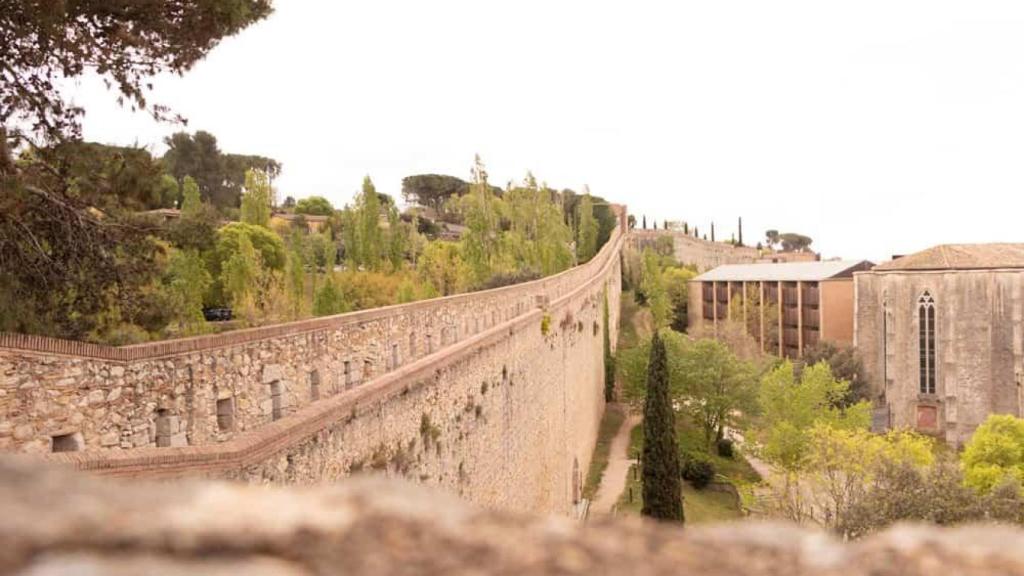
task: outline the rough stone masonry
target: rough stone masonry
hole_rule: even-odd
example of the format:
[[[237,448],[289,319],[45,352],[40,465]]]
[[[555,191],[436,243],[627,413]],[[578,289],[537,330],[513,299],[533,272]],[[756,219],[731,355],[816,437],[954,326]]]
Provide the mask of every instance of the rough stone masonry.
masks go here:
[[[606,574],[715,576],[719,575],[838,576],[1024,575],[1024,532],[1008,527],[947,528],[902,526],[855,543],[843,544],[822,533],[783,524],[744,523],[681,529],[633,521],[609,520],[582,526],[563,518],[520,515],[476,508],[456,498],[419,485],[363,476],[332,486],[276,488],[210,482],[166,483],[104,481],[65,470],[43,468],[7,458],[0,465],[0,573],[39,576],[82,574],[172,576],[198,574],[278,576],[309,575],[601,575]]]

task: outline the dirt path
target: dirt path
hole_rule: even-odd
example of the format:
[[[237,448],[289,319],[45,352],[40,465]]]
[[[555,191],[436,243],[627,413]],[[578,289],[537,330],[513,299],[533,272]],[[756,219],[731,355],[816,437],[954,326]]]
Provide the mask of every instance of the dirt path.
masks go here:
[[[598,491],[590,507],[591,514],[598,515],[609,515],[626,486],[628,471],[633,462],[628,453],[631,430],[643,420],[639,414],[629,414],[611,443],[609,454],[609,463],[603,474]]]

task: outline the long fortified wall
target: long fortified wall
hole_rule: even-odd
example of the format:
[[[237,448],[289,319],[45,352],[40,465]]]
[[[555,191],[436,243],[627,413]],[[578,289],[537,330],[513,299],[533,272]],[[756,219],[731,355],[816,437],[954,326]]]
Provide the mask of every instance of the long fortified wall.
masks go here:
[[[569,513],[577,502],[603,408],[603,330],[616,342],[623,238],[621,223],[598,255],[586,264],[549,278],[504,288],[312,320],[194,338],[115,348],[22,335],[0,334],[0,451],[54,453],[47,458],[105,475],[160,477],[191,475],[275,483],[309,483],[338,478],[360,470],[373,469],[442,486],[481,504],[518,510]],[[602,321],[606,301],[610,320]]]
[[[761,259],[761,252],[751,247],[738,247],[725,243],[705,241],[678,231],[660,230],[632,230],[630,236],[630,248],[641,251],[646,247],[655,247],[666,238],[671,239],[673,252],[676,262],[696,266],[700,273],[725,264],[753,263]]]

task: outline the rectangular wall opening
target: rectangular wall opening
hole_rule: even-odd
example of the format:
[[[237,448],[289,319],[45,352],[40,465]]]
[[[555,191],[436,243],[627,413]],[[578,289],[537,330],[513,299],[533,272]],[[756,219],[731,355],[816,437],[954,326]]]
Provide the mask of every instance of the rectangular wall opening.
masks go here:
[[[68,433],[66,434],[54,435],[52,438],[52,452],[74,452],[82,450],[83,441],[80,433]]]
[[[275,381],[270,384],[271,404],[271,412],[272,420],[277,420],[281,418],[283,414],[282,391],[280,381]]]
[[[311,401],[317,401],[320,397],[320,378],[318,370],[314,369],[309,374],[310,396]]]
[[[219,430],[224,432],[233,430],[234,403],[233,398],[224,398],[216,401],[216,409],[217,425]]]

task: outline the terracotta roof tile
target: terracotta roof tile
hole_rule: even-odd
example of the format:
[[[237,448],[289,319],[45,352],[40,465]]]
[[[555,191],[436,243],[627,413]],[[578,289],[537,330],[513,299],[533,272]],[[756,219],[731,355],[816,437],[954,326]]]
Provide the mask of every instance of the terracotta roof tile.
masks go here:
[[[1024,268],[1024,243],[989,243],[987,244],[954,244],[940,245],[878,265],[872,270],[879,271],[982,269],[1009,268]]]

